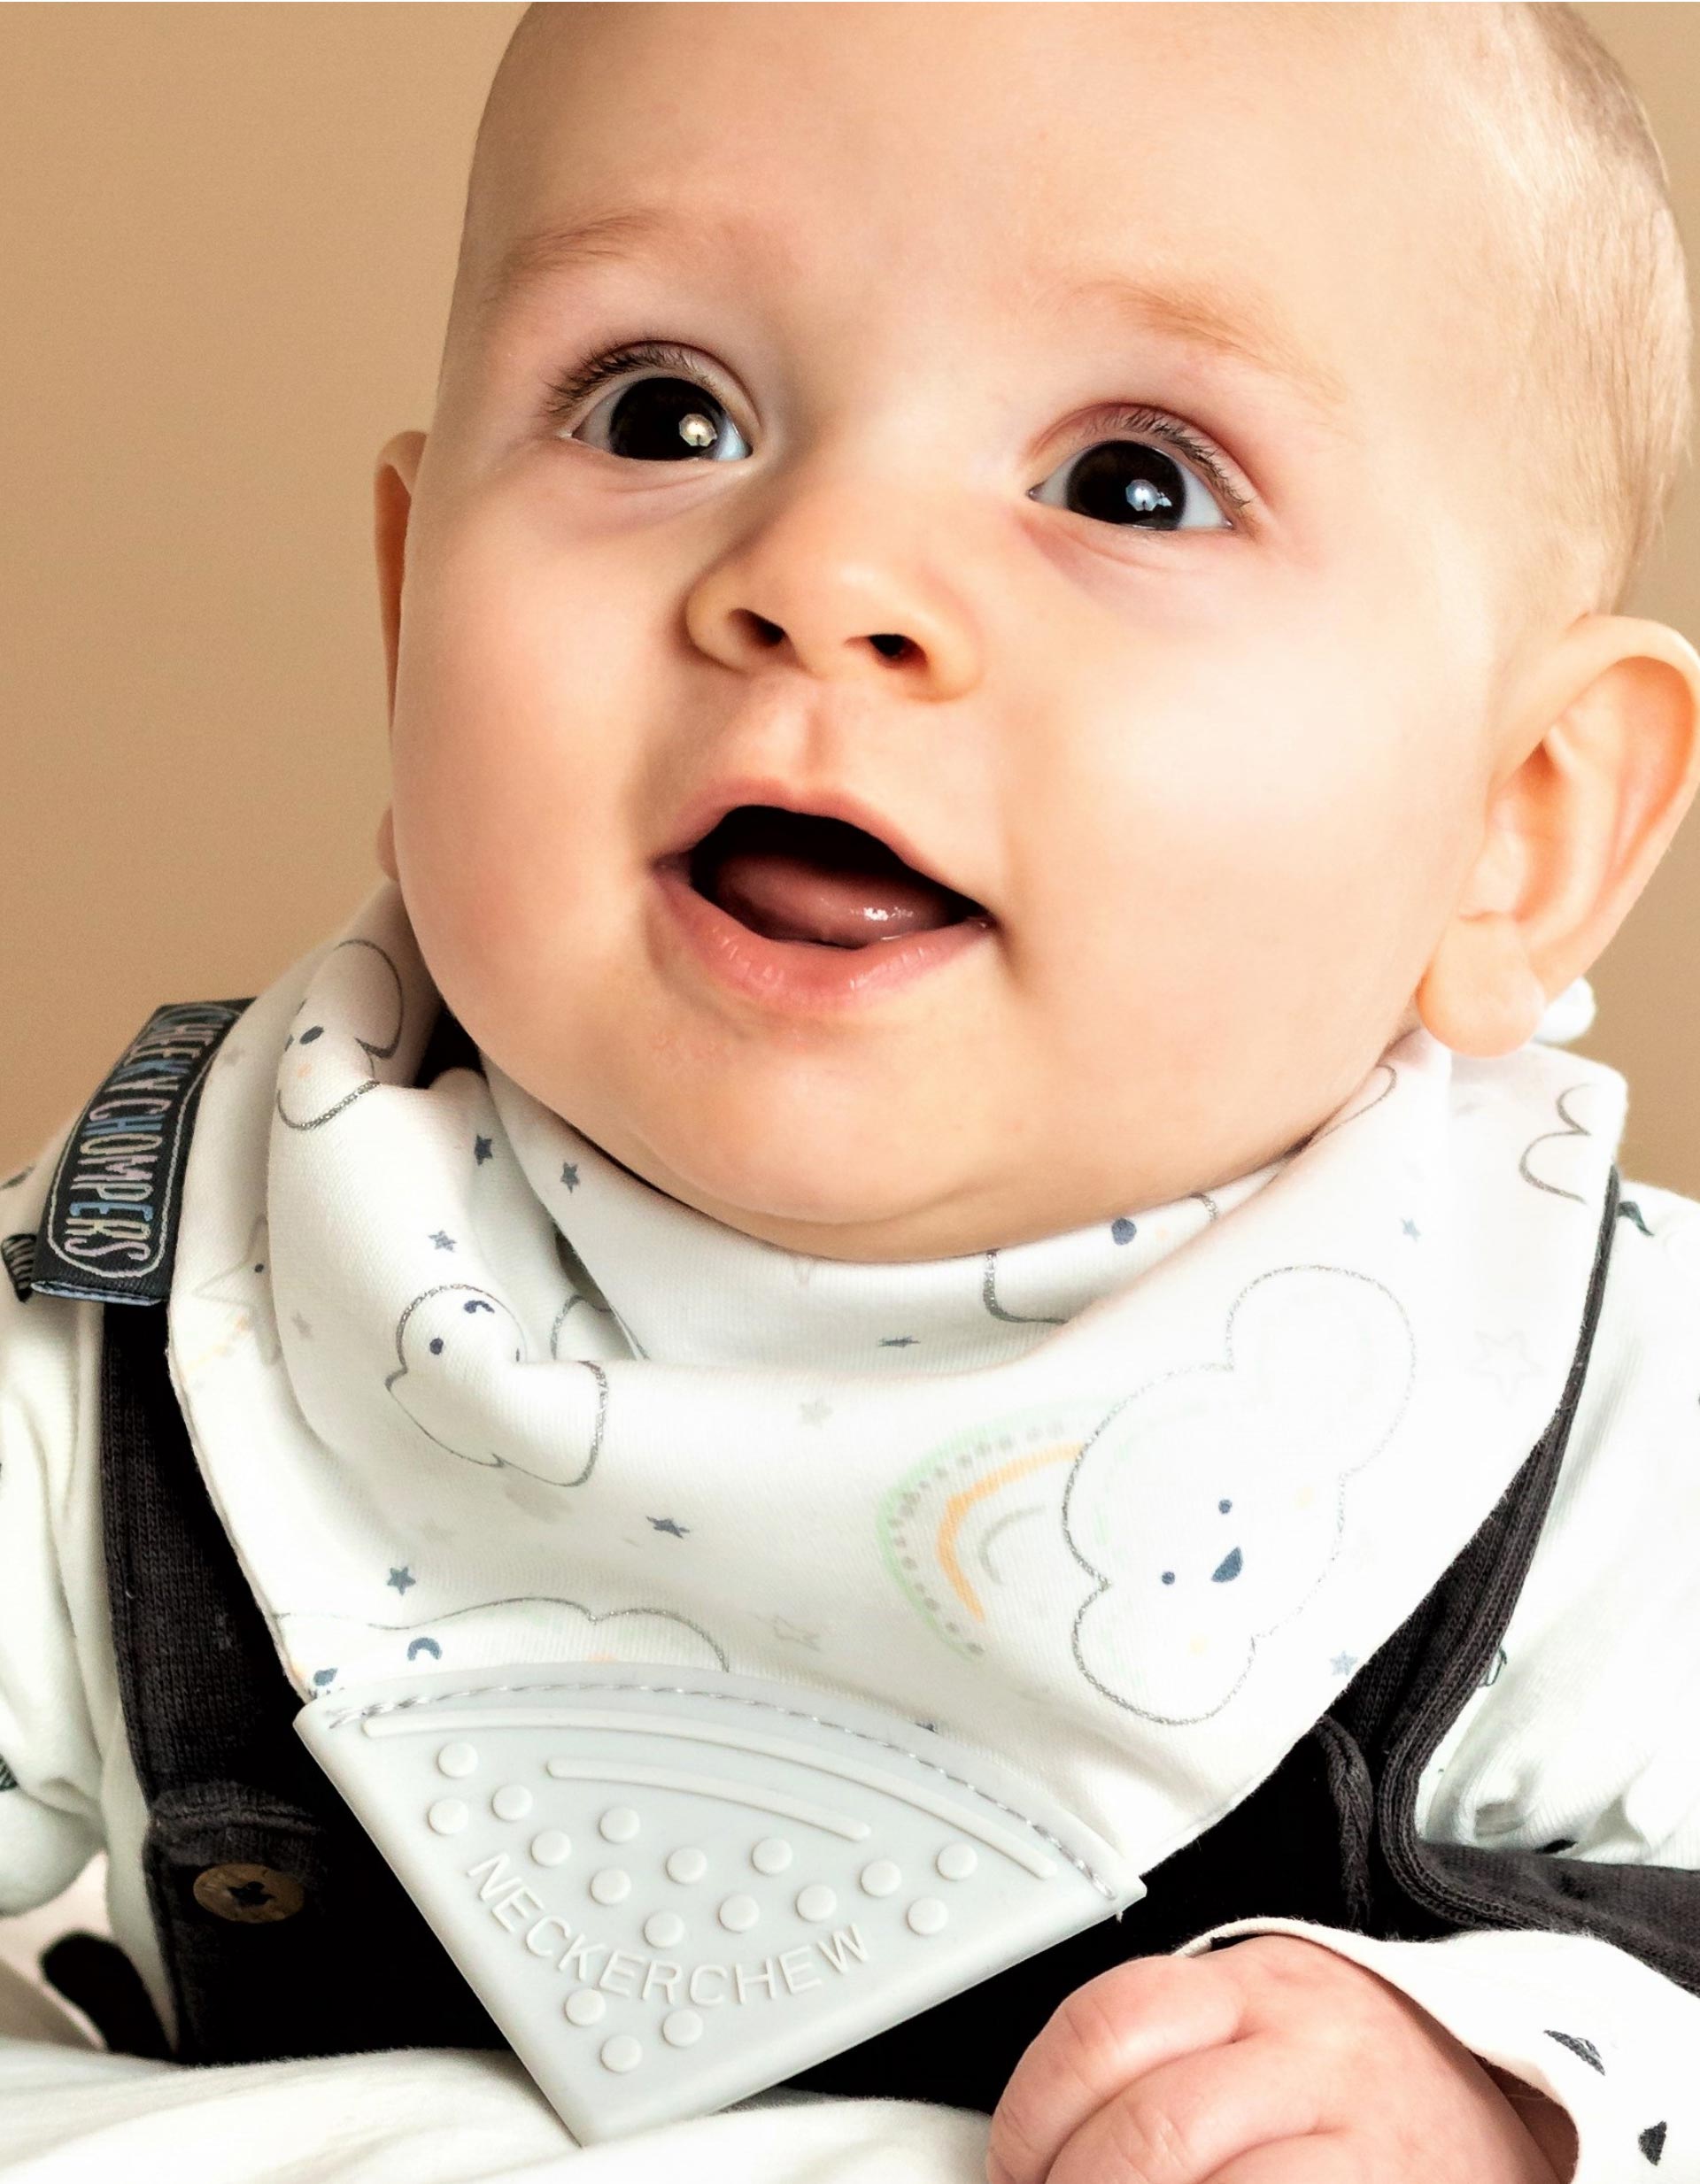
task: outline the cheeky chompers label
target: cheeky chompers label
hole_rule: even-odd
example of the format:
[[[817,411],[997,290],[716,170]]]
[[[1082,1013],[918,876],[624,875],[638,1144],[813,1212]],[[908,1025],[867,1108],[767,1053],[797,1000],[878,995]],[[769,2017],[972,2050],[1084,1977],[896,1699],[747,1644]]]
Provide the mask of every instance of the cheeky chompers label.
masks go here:
[[[28,1282],[32,1292],[76,1299],[147,1304],[163,1303],[169,1291],[188,1143],[205,1071],[225,1036],[248,1004],[244,999],[171,1004],[156,1010],[106,1077],[71,1131],[50,1189]]]

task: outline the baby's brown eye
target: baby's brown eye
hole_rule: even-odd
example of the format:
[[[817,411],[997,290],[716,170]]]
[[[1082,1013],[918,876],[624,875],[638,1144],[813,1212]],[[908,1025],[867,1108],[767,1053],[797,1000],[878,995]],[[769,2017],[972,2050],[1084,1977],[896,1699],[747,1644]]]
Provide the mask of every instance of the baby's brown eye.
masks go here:
[[[709,390],[690,381],[660,373],[626,382],[591,410],[580,426],[559,436],[577,439],[592,428],[599,416],[604,416],[606,439],[587,438],[585,444],[629,459],[649,462],[725,459],[721,450],[728,434],[736,444],[724,451],[734,454],[750,451],[720,402]]]
[[[1186,469],[1155,444],[1126,439],[1104,440],[1071,458],[1055,476],[1066,478],[1062,501],[1047,500],[1044,505],[1062,505],[1080,514],[1124,529],[1155,531],[1232,529],[1232,522],[1187,521],[1188,497],[1213,505],[1210,494]],[[1034,489],[1029,498],[1042,498],[1041,489]]]

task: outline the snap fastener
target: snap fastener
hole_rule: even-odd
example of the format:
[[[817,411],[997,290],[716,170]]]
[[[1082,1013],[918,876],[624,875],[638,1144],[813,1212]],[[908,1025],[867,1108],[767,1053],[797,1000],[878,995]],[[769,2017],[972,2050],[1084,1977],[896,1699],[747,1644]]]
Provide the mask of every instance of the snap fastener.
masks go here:
[[[198,1904],[214,1916],[234,1923],[270,1923],[290,1918],[303,1907],[305,1894],[299,1882],[291,1876],[259,1864],[233,1863],[205,1868],[193,1881],[192,1893]]]

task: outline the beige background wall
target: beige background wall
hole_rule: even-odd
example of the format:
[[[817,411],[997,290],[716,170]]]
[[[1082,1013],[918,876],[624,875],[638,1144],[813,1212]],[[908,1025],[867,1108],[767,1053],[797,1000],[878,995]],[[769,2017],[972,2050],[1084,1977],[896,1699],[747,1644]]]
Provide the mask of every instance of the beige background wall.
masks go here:
[[[376,876],[370,838],[384,796],[383,684],[370,548],[370,468],[385,436],[428,420],[470,146],[487,81],[519,9],[514,4],[14,4],[0,13],[0,1164],[24,1160],[81,1100],[146,1014],[162,999],[251,993],[346,916]],[[1700,1013],[1693,949],[1700,927],[1700,817],[1696,815],[1596,976],[1601,1018],[1584,1046],[1630,1075],[1629,1169],[1700,1196]],[[1700,8],[1682,4],[1584,6],[1645,96],[1671,170],[1691,256],[1700,235]],[[1681,487],[1664,549],[1627,609],[1668,621],[1700,643],[1700,488],[1692,471]]]

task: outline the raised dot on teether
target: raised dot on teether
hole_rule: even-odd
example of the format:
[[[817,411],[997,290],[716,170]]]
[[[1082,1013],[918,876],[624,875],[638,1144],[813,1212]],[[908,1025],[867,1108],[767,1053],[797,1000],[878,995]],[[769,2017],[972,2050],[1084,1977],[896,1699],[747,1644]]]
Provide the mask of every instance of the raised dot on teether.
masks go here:
[[[825,1884],[816,1883],[807,1886],[800,1891],[795,1900],[795,1907],[799,1915],[807,1921],[818,1922],[830,1918],[836,1908],[836,1893]]]
[[[531,1791],[522,1785],[512,1783],[498,1787],[491,1799],[491,1810],[498,1818],[512,1821],[523,1817],[529,1812],[533,1802]]]
[[[537,1864],[548,1867],[562,1864],[570,1854],[570,1838],[560,1830],[546,1830],[538,1833],[530,1843],[530,1856]]]
[[[630,1891],[630,1876],[622,1868],[602,1868],[593,1874],[589,1885],[589,1893],[599,1904],[610,1905],[622,1901]]]
[[[669,1878],[681,1884],[689,1885],[699,1880],[707,1871],[707,1862],[706,1854],[694,1846],[684,1846],[672,1850],[665,1862],[665,1869]]]
[[[478,1763],[476,1748],[468,1741],[459,1740],[445,1744],[437,1753],[437,1764],[440,1773],[451,1778],[462,1778],[475,1771]]]
[[[758,1922],[761,1909],[753,1897],[740,1894],[726,1897],[718,1907],[717,1916],[723,1927],[733,1932],[745,1932]]]
[[[693,2044],[700,2036],[704,2028],[704,2020],[698,2011],[689,2009],[673,2010],[662,2020],[661,2030],[664,2039],[674,2047],[684,2047]]]
[[[787,1869],[792,1862],[792,1848],[787,1841],[777,1838],[766,1838],[756,1842],[750,1853],[750,1863],[754,1869],[764,1875],[775,1875]]]
[[[609,1809],[601,1815],[599,1823],[599,1833],[609,1842],[622,1843],[632,1840],[639,1832],[641,1823],[638,1812],[628,1806],[619,1806]]]
[[[862,1868],[859,1878],[862,1889],[869,1895],[881,1897],[892,1895],[900,1885],[901,1879],[900,1870],[893,1861],[881,1859],[873,1861]]]
[[[439,1834],[450,1834],[460,1832],[466,1825],[469,1816],[468,1806],[460,1799],[445,1798],[435,1802],[429,1810],[427,1816],[429,1825]]]
[[[640,2042],[628,2033],[613,2036],[604,2043],[600,2050],[600,2059],[604,2066],[612,2072],[625,2072],[634,2068],[641,2059],[642,2050]]]
[[[908,1925],[919,1935],[931,1935],[940,1931],[947,1922],[948,1915],[946,1905],[936,1898],[923,1897],[916,1900],[908,1906],[906,1916]]]
[[[599,2021],[605,2014],[607,2004],[603,1995],[591,1988],[581,1987],[570,1993],[563,2006],[564,2013],[569,2021],[576,2026],[588,2026]]]
[[[939,1852],[935,1862],[938,1871],[942,1877],[954,1881],[964,1879],[974,1872],[978,1864],[978,1855],[972,1845],[961,1841],[954,1841],[945,1846]]]
[[[653,1946],[662,1948],[674,1947],[681,1941],[685,1932],[684,1922],[677,1914],[668,1910],[661,1910],[652,1914],[645,1922],[644,1931],[645,1940]]]

